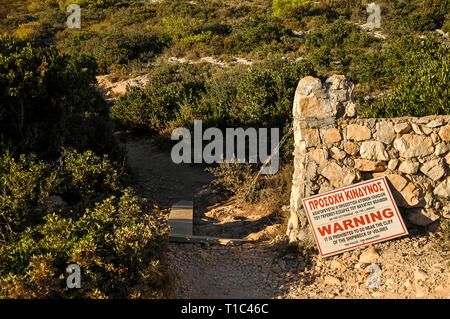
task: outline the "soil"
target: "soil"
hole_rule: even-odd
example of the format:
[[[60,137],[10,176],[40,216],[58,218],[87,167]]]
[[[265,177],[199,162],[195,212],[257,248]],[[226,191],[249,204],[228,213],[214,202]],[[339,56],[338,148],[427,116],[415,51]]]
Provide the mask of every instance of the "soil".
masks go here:
[[[127,137],[125,144],[127,155],[127,162],[139,192],[149,200],[155,202],[163,209],[169,208],[178,201],[185,200],[193,200],[195,194],[199,193],[205,185],[209,184],[213,178],[209,173],[205,172],[201,166],[196,166],[188,164],[176,164],[172,161],[170,151],[166,150],[162,150],[157,147],[151,138],[142,137],[138,138]]]

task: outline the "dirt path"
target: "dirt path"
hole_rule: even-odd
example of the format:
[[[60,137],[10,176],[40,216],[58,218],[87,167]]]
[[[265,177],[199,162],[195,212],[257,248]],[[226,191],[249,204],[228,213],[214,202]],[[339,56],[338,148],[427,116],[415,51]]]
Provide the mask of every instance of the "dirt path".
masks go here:
[[[440,238],[440,233],[426,233],[413,228],[409,237],[378,244],[373,248],[359,249],[326,259],[321,259],[317,252],[291,253],[281,246],[272,245],[266,242],[258,242],[235,246],[223,246],[203,244],[183,244],[173,243],[169,245],[168,260],[176,280],[176,287],[173,298],[366,298],[450,298],[450,246]],[[243,212],[241,207],[228,203],[220,204],[221,195],[207,187],[212,177],[197,166],[173,164],[169,152],[160,151],[148,138],[127,139],[128,164],[141,194],[167,209],[180,200],[195,200],[202,203],[196,217],[194,230],[203,234],[220,236],[233,235],[242,238],[267,226],[268,219],[263,216],[256,216]],[[367,282],[370,275],[366,268],[373,263],[379,267],[380,288],[369,288]],[[205,204],[213,204],[212,208]]]
[[[207,187],[213,177],[199,167],[185,164],[177,165],[172,162],[169,151],[162,151],[155,146],[150,138],[127,138],[125,145],[127,153],[127,161],[139,192],[150,200],[154,201],[163,209],[167,209],[180,200],[190,200],[195,199],[199,207],[196,211],[194,234],[223,237],[242,238],[251,233],[260,231],[268,221],[267,217],[254,215],[238,216],[243,212],[239,207],[227,202],[222,205],[218,202],[225,198]],[[177,282],[173,298],[273,298],[281,295],[278,282],[273,281],[273,276],[267,275],[277,262],[274,258],[273,249],[268,248],[263,244],[246,244],[242,246],[227,246],[196,244],[186,244],[170,243],[169,247],[168,260]],[[212,210],[208,210],[209,205],[215,206]]]
[[[280,281],[271,270],[276,267],[278,262],[271,248],[261,244],[247,244],[231,247],[215,245],[211,246],[202,244],[171,244],[169,252],[169,259],[173,267],[173,270],[177,277],[178,285],[173,298],[224,298],[229,299],[244,298],[248,299],[261,298],[275,298],[287,293]]]
[[[200,167],[187,164],[182,164],[178,165],[173,162],[169,151],[161,151],[153,144],[151,139],[147,138],[128,138],[126,144],[127,158],[127,162],[131,170],[133,177],[137,184],[139,192],[149,199],[155,201],[162,209],[169,208],[179,200],[193,200],[194,196],[200,192],[212,179],[211,175],[203,171]]]

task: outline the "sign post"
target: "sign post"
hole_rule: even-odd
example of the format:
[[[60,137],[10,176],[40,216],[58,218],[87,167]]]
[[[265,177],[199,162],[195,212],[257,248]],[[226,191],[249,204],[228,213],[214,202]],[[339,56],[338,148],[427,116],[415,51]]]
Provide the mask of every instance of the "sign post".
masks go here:
[[[303,199],[303,205],[315,238],[316,243],[322,257],[328,257],[363,246],[407,235],[408,233],[388,185],[385,176],[374,179]]]

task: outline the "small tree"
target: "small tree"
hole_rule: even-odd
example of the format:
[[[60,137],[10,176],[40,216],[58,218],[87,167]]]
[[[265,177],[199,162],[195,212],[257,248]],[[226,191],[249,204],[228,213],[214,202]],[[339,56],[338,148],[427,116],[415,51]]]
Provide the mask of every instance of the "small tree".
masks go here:
[[[73,136],[77,132],[64,133],[73,126],[76,119],[80,121],[87,118],[87,112],[93,114],[106,113],[106,107],[99,94],[92,85],[96,82],[95,75],[96,64],[93,58],[83,55],[59,55],[54,49],[40,50],[32,47],[30,43],[21,42],[8,36],[0,38],[0,139],[14,146],[14,150],[21,151],[33,151],[39,154],[50,154],[58,150],[66,138]]]

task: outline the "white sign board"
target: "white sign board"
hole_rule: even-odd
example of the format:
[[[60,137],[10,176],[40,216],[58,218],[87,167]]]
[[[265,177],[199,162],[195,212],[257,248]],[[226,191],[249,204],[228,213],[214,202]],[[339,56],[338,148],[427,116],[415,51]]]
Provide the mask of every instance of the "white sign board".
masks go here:
[[[303,206],[313,231],[316,242],[322,257],[327,257],[338,254],[363,246],[402,236],[408,233],[384,176],[328,192],[303,199]]]

